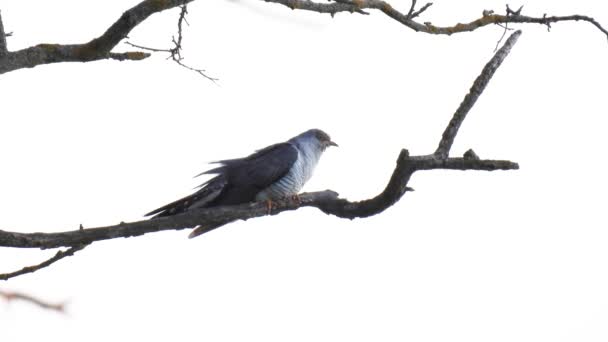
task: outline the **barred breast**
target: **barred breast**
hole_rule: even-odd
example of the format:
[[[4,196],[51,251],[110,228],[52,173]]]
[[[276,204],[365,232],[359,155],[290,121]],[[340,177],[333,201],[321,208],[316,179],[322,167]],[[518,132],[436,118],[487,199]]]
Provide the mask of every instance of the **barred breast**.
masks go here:
[[[298,145],[298,157],[293,165],[286,175],[256,195],[256,201],[277,199],[297,194],[302,189],[304,185],[311,177],[320,157],[322,151],[320,151],[312,146],[303,145]]]

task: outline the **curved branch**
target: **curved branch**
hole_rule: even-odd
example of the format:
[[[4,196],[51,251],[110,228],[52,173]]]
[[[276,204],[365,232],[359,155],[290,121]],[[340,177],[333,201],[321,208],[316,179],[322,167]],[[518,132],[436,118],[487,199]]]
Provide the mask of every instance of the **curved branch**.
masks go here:
[[[111,51],[119,42],[125,38],[132,29],[145,20],[152,14],[185,4],[194,0],[144,0],[122,14],[120,18],[101,35],[86,43],[65,45],[61,44],[42,44],[12,52],[0,53],[0,74],[23,68],[29,68],[44,64],[63,62],[86,62],[105,59],[126,60],[141,60],[147,58],[151,54],[142,52],[111,53]]]
[[[138,61],[150,56],[150,52],[135,51],[120,53],[111,53],[112,49],[128,35],[130,31],[153,14],[172,8],[185,5],[195,0],[145,0],[126,11],[101,35],[84,44],[41,44],[13,52],[7,50],[4,30],[0,19],[0,74],[23,68],[30,68],[38,65],[63,62],[86,62],[106,59]],[[608,31],[592,17],[581,15],[532,17],[520,14],[521,10],[511,11],[508,7],[505,15],[496,14],[492,11],[484,11],[481,17],[468,23],[457,23],[456,25],[443,27],[433,25],[429,22],[420,23],[415,20],[433,4],[429,2],[416,11],[416,0],[412,0],[411,6],[407,14],[401,13],[384,0],[337,0],[333,2],[321,3],[308,0],[263,0],[267,2],[277,3],[293,9],[305,10],[334,15],[340,12],[367,14],[364,9],[378,9],[391,18],[415,31],[433,34],[443,34],[450,35],[454,33],[469,32],[491,24],[524,23],[542,24],[548,27],[553,23],[567,21],[585,21],[592,24],[608,38]],[[178,50],[171,50],[173,58],[178,64],[213,80],[200,69],[191,68],[183,64],[181,56],[175,54],[181,47],[181,23],[185,14],[183,10],[177,25],[180,26],[178,39],[175,43]],[[159,50],[146,48],[149,51]]]
[[[65,252],[60,252],[54,259],[60,259],[60,253],[66,253],[96,241],[125,237],[131,237],[164,230],[178,230],[203,225],[211,230],[236,220],[243,220],[268,215],[275,215],[288,210],[295,210],[302,207],[315,207],[328,214],[350,219],[366,217],[380,213],[394,204],[409,190],[408,182],[415,171],[439,169],[462,170],[515,170],[519,168],[518,164],[504,160],[480,160],[472,150],[467,151],[462,158],[449,158],[447,155],[458,129],[450,128],[454,121],[459,121],[458,126],[462,123],[468,110],[463,112],[457,111],[447,128],[442,139],[450,142],[439,145],[445,153],[436,153],[420,156],[410,156],[407,150],[403,149],[399,155],[394,171],[385,189],[374,198],[353,202],[339,198],[337,193],[331,190],[303,194],[295,198],[286,198],[274,201],[270,212],[265,201],[232,206],[215,207],[193,210],[177,215],[110,226],[55,233],[23,233],[0,231],[0,246],[23,248],[44,248],[72,247]],[[517,31],[505,42],[505,46],[495,54],[476,81],[482,78],[490,79],[521,33]],[[483,86],[478,91],[469,93],[463,102],[470,102],[471,106],[483,90]]]
[[[409,157],[407,150],[402,150],[398,158],[396,167],[384,191],[372,199],[354,202],[339,198],[337,193],[330,190],[302,194],[295,198],[286,198],[275,201],[269,214],[266,201],[232,206],[213,207],[194,210],[172,216],[102,227],[54,233],[24,233],[0,231],[0,246],[22,248],[38,248],[42,249],[84,245],[97,241],[138,236],[149,233],[167,230],[178,230],[190,228],[200,225],[212,225],[216,228],[236,220],[246,220],[257,217],[272,215],[305,207],[315,207],[328,214],[350,219],[368,217],[379,213],[396,203],[408,189],[407,185],[412,174],[420,170],[446,169],[457,170],[518,170],[518,164],[510,161],[469,159],[465,158],[455,158],[439,159],[433,156]]]
[[[412,19],[418,16],[432,4],[427,2],[419,11],[414,11],[415,1],[413,2],[409,12],[405,14],[397,10],[387,2],[382,0],[357,0],[341,1],[326,3],[320,3],[307,0],[265,0],[263,1],[281,4],[292,9],[305,10],[321,13],[327,13],[333,16],[337,13],[343,12],[368,14],[363,9],[371,9],[380,10],[386,15],[400,23],[417,32],[432,34],[450,35],[455,33],[470,32],[487,25],[496,24],[519,23],[530,23],[546,25],[550,28],[550,24],[565,21],[585,21],[591,23],[603,33],[608,39],[608,31],[603,27],[594,19],[588,16],[580,15],[558,16],[553,16],[531,17],[519,14],[519,12],[508,11],[506,15],[495,14],[491,11],[484,11],[481,17],[468,23],[457,23],[456,25],[443,27],[432,25],[430,22],[420,23]]]

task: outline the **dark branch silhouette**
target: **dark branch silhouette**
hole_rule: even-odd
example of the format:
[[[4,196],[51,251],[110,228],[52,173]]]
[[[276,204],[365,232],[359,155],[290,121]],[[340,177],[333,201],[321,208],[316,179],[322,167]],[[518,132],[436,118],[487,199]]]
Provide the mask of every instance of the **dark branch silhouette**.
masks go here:
[[[31,266],[26,266],[20,270],[8,273],[0,274],[0,280],[7,280],[14,277],[29,273],[32,273],[40,269],[47,267],[56,262],[68,256],[71,256],[75,253],[85,248],[88,244],[77,244],[72,246],[68,249],[64,251],[59,251],[52,257],[39,264]]]
[[[275,215],[288,210],[295,210],[302,207],[315,207],[327,214],[349,219],[368,217],[380,213],[394,204],[409,190],[408,183],[413,173],[417,171],[438,169],[461,170],[518,170],[518,164],[504,160],[481,160],[471,149],[462,157],[449,157],[449,152],[460,127],[468,112],[472,107],[497,69],[508,54],[522,32],[518,30],[508,38],[503,46],[485,66],[460,105],[444,132],[436,151],[432,154],[419,156],[410,156],[407,150],[403,149],[398,156],[395,169],[385,189],[374,198],[360,201],[350,201],[338,197],[336,192],[329,190],[302,194],[295,198],[286,198],[273,202],[270,213],[266,201],[233,206],[214,207],[188,211],[183,214],[109,226],[54,233],[24,233],[0,231],[0,246],[22,248],[47,248],[70,247],[67,251],[58,253],[55,257],[39,265],[27,268],[28,272],[19,271],[14,273],[1,275],[0,279],[6,279],[42,268],[64,257],[67,253],[71,254],[96,241],[127,237],[131,237],[164,230],[177,230],[195,227],[202,224],[216,228],[236,220],[244,220],[267,215]]]
[[[129,60],[134,61],[146,59],[153,52],[169,52],[172,60],[182,66],[198,73],[211,80],[215,79],[206,75],[202,69],[196,69],[184,64],[180,53],[182,33],[181,25],[185,17],[185,5],[195,0],[145,0],[126,11],[101,35],[85,43],[79,44],[40,44],[17,51],[8,51],[5,33],[0,16],[0,74],[24,68],[29,68],[44,64],[64,62],[86,62],[107,59],[122,61]],[[608,38],[608,31],[592,17],[582,15],[550,16],[544,15],[537,17],[522,15],[521,10],[514,11],[507,7],[506,13],[502,15],[490,10],[484,10],[481,17],[468,23],[458,23],[452,26],[435,26],[430,21],[420,22],[416,20],[429,9],[432,3],[426,3],[416,11],[416,0],[412,1],[408,13],[402,13],[385,1],[379,0],[338,0],[326,2],[315,2],[308,0],[263,0],[287,6],[292,9],[304,10],[333,15],[341,12],[367,14],[366,10],[377,10],[409,28],[417,32],[432,34],[450,35],[455,33],[470,32],[488,25],[504,25],[511,23],[541,24],[550,28],[553,23],[568,21],[584,21],[592,24]],[[170,49],[155,49],[131,44],[131,46],[143,51],[113,52],[114,48],[127,37],[132,30],[151,15],[182,5],[182,11],[178,20],[178,37],[173,39],[174,47]]]

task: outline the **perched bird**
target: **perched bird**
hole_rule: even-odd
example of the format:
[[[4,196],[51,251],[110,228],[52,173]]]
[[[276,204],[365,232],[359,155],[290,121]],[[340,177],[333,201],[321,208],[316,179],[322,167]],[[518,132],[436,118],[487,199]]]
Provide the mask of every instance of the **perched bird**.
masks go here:
[[[199,190],[188,196],[159,208],[145,215],[156,217],[169,216],[185,212],[191,209],[204,208],[226,205],[234,205],[257,201],[270,201],[281,198],[296,195],[310,178],[321,155],[328,146],[339,146],[331,140],[328,134],[318,129],[310,129],[282,143],[278,143],[259,150],[247,157],[217,161],[220,166],[197,175],[214,174],[217,175],[199,186]],[[212,225],[197,226],[188,237],[192,238],[218,227]]]

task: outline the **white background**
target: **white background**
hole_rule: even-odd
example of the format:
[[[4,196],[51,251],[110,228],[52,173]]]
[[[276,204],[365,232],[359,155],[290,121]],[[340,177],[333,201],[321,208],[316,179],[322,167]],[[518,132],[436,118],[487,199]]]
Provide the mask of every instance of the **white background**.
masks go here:
[[[147,340],[200,341],[608,341],[608,234],[606,222],[606,151],[608,39],[587,22],[553,24],[550,34],[544,26],[522,25],[524,33],[464,123],[453,148],[453,156],[472,148],[483,158],[519,161],[520,171],[481,172],[435,171],[416,173],[409,184],[416,189],[384,213],[368,219],[343,220],[308,209],[232,224],[193,240],[186,239],[187,231],[170,231],[133,238],[99,242],[49,268],[0,284],[2,289],[22,291],[52,301],[69,300],[67,316],[17,302],[0,305],[2,341],[56,340],[69,341]],[[143,62],[66,63],[13,72],[0,76],[0,190],[0,230],[53,232],[139,220],[144,213],[187,194],[203,180],[191,177],[208,167],[206,162],[243,155],[316,126],[328,132],[341,147],[327,151],[305,191],[333,189],[352,201],[372,197],[384,188],[401,147],[415,154],[432,153],[449,118],[490,56],[503,30],[495,26],[449,37],[416,33],[374,10],[370,16],[339,14],[334,18],[253,0],[210,0],[191,3],[184,39],[186,62],[220,79],[217,85],[156,55]],[[35,1],[3,0],[0,5],[11,51],[40,43],[80,43],[102,33],[122,12],[139,1]],[[504,1],[437,1],[419,20],[445,26],[478,18],[485,8],[504,12]],[[589,14],[608,27],[608,5],[602,1],[534,1],[526,2],[523,14]],[[175,9],[153,16],[129,34],[133,43],[169,48],[179,12]],[[52,256],[55,251],[0,249],[0,272],[12,271]],[[392,5],[407,13],[409,1],[401,0]]]

